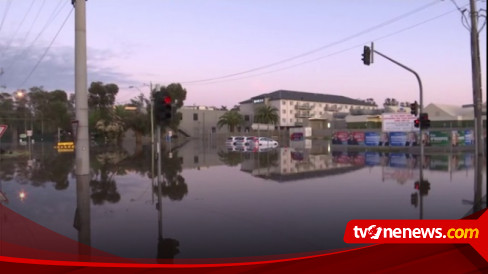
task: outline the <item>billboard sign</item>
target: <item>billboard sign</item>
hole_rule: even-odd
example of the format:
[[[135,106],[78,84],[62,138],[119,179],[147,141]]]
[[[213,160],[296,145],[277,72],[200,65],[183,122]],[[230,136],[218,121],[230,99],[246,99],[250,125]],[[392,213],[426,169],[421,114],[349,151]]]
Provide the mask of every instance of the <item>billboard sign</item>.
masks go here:
[[[364,135],[364,144],[367,146],[378,146],[380,141],[380,133],[378,132],[365,132]]]
[[[387,132],[407,132],[414,131],[419,130],[414,127],[414,120],[416,119],[414,115],[407,113],[383,113],[382,116],[382,131]]]
[[[439,146],[445,146],[449,145],[449,132],[435,131],[430,131],[429,133],[430,145]]]

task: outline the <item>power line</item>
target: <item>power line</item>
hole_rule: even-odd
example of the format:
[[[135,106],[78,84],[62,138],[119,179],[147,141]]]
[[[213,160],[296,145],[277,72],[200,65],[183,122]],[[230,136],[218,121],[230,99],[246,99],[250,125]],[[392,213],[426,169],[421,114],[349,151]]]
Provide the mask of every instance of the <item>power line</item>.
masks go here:
[[[247,70],[235,73],[228,74],[216,77],[190,81],[183,81],[179,83],[186,84],[211,81],[223,79],[260,70],[274,66],[307,56],[325,49],[335,45],[340,44],[347,41],[372,31],[390,24],[423,10],[431,6],[441,2],[435,1],[425,5],[406,13],[388,20],[379,24],[361,31],[357,33],[344,38],[334,42],[324,45],[320,47],[298,55],[291,57],[269,64],[257,67]]]
[[[6,70],[10,69],[16,62],[19,58],[17,57],[26,55],[29,51],[34,45],[48,27],[53,23],[55,18],[60,14],[62,9],[65,7],[68,2],[65,2],[65,4],[61,9],[57,10],[57,7],[55,9],[51,15],[51,17],[46,22],[39,33],[38,34],[28,47],[27,47],[13,59],[11,63],[8,65]],[[54,15],[54,11],[58,10],[57,11]]]
[[[9,42],[8,42],[6,47],[2,53],[5,53],[10,47],[10,46],[13,42],[15,38],[15,37],[20,29],[31,10],[33,6],[34,2],[34,0],[32,0],[30,5],[27,11],[23,17],[20,23],[17,27],[12,36],[12,37]]]
[[[21,40],[21,44],[23,44],[29,35],[39,16],[41,11],[43,8],[46,1],[47,0],[43,0],[40,7],[39,7],[38,11],[35,16],[33,21],[32,21],[31,25],[25,35],[23,39]]]
[[[30,72],[26,78],[19,86],[20,87],[24,85],[29,79],[38,66],[46,55],[49,50],[57,37],[65,25],[70,16],[71,15],[74,8],[72,8],[55,35],[46,49],[41,57]]]
[[[322,60],[322,59],[343,53],[363,46],[366,43],[361,43],[335,52],[327,55],[318,57],[310,60],[305,61],[292,65],[278,69],[257,74],[254,74],[243,77],[237,78],[219,80],[202,83],[189,83],[190,85],[193,84],[199,85],[214,84],[220,83],[251,78],[269,74],[286,70],[293,68],[310,63]],[[397,31],[387,34],[371,40],[372,41],[379,41],[398,34],[424,24],[430,22],[447,15],[452,13],[457,10],[452,10],[447,12],[446,12],[437,16],[430,18],[413,25],[406,27]],[[470,4],[466,4],[466,6]]]
[[[9,0],[6,5],[6,10],[5,8],[4,14],[2,20],[0,24],[0,32],[1,32],[3,25],[9,10],[12,0]]]

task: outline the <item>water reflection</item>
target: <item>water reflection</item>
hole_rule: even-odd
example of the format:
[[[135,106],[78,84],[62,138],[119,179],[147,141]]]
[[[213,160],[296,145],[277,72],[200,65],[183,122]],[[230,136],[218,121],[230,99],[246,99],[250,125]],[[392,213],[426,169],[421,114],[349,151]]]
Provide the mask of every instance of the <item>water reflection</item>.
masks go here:
[[[423,162],[424,178],[419,178],[419,155],[407,153],[390,153],[370,151],[331,151],[325,146],[284,147],[262,152],[230,151],[224,146],[204,145],[196,141],[180,146],[165,145],[162,152],[160,180],[151,170],[151,151],[148,146],[132,154],[117,148],[91,152],[91,175],[86,177],[74,176],[73,154],[41,153],[34,151],[32,160],[27,159],[5,160],[1,163],[0,178],[0,189],[9,199],[8,206],[23,215],[57,232],[102,250],[124,257],[153,258],[206,258],[268,255],[312,251],[346,247],[342,239],[346,223],[352,219],[459,219],[469,212],[486,208],[486,186],[483,179],[486,173],[486,160],[477,162],[471,153],[441,153],[426,155]],[[17,196],[22,188],[26,194],[23,203]]]

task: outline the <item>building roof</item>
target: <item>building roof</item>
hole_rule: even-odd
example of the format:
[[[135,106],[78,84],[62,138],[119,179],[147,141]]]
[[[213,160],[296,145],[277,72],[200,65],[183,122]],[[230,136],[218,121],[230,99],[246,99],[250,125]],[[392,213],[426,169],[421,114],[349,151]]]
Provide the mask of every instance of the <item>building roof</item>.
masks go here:
[[[437,104],[432,103],[423,109],[426,113],[427,111],[431,117],[441,116],[441,114],[436,112],[439,110],[444,113],[443,118],[449,118],[445,115],[455,119],[459,118],[468,119],[473,119],[474,115],[473,107],[465,107],[453,105]],[[484,116],[486,111],[486,102],[482,104],[482,110]]]
[[[372,106],[372,105],[364,101],[353,99],[345,96],[325,94],[305,92],[294,91],[284,90],[278,90],[276,91],[255,96],[247,100],[240,102],[240,104],[251,103],[256,99],[263,98],[269,98],[269,100],[286,100],[307,101],[316,102],[333,103],[340,104],[359,105]]]

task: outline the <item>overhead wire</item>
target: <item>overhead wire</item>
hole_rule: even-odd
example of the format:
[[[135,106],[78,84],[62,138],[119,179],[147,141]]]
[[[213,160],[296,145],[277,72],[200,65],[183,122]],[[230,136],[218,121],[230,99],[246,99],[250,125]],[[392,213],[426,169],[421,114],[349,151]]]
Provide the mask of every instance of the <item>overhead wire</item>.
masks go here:
[[[74,8],[72,8],[68,14],[60,27],[48,46],[37,62],[32,69],[28,75],[25,79],[19,86],[20,87],[24,85],[29,80],[32,75],[44,58],[54,42],[65,25],[72,13]]]
[[[293,68],[310,63],[316,62],[321,60],[325,58],[340,54],[363,46],[364,42],[332,53],[330,54],[305,61],[292,65],[278,69],[257,74],[254,74],[243,77],[211,81],[203,83],[190,83],[186,85],[193,85],[191,84],[199,85],[214,84],[232,81],[246,79],[260,76],[278,72],[286,70]],[[370,41],[379,41],[406,31],[435,20],[452,13],[457,10],[451,10],[434,17],[427,19],[415,24],[396,31],[376,38]]]
[[[12,37],[7,44],[5,49],[2,52],[2,54],[6,52],[10,47],[14,40],[16,36],[26,19],[32,8],[34,4],[34,0],[32,0],[27,11],[24,15],[21,21],[17,26],[12,36]]]
[[[28,47],[27,47],[13,59],[11,63],[8,65],[6,70],[10,69],[16,62],[16,61],[20,59],[18,57],[26,55],[35,44],[37,41],[47,29],[54,21],[56,18],[61,12],[68,2],[66,1],[64,5],[58,11],[58,6],[56,7],[50,17],[41,29],[41,30],[30,44]]]
[[[24,36],[24,37],[20,42],[20,44],[23,44],[29,35],[38,19],[41,12],[45,4],[46,0],[43,0],[32,22],[28,30]]]
[[[3,28],[4,22],[6,18],[10,8],[11,2],[12,4],[12,0],[9,0],[6,5],[6,7],[4,11],[4,14],[0,23],[0,33],[2,29]]]
[[[436,4],[441,3],[437,0],[427,4],[406,13],[383,22],[354,34],[328,44],[324,45],[312,50],[275,62],[265,65],[234,73],[224,75],[220,76],[203,79],[188,81],[181,81],[180,84],[187,84],[201,82],[205,82],[223,79],[248,73],[260,70],[278,65],[300,58],[310,55],[323,50],[330,47],[337,45],[367,33],[395,22],[412,15],[427,8]]]

